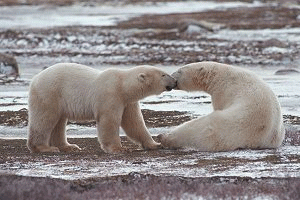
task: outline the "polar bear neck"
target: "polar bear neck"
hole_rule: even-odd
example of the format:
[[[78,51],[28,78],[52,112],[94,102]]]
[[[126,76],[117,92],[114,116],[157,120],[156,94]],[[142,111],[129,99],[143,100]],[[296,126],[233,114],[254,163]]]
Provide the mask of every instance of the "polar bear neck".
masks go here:
[[[253,82],[254,78],[258,83],[261,83],[260,79],[256,78],[253,73],[240,68],[235,67],[223,64],[219,65],[213,67],[205,70],[207,71],[202,75],[203,85],[204,91],[211,95],[214,109],[220,110],[225,108],[229,106],[240,98],[245,93],[250,93],[257,88],[253,86]]]
[[[240,82],[236,79],[241,79],[245,78],[245,73],[244,71],[237,68],[233,70],[233,67],[225,64],[222,64],[214,65],[214,63],[208,63],[210,64],[203,67],[199,70],[199,74],[195,77],[199,77],[197,81],[198,87],[199,87],[204,91],[211,95],[215,95],[221,91],[224,91],[230,84],[230,87],[239,83],[236,82]]]
[[[218,83],[219,81],[220,83],[220,74],[217,73],[217,71],[214,66],[208,68],[204,67],[199,69],[198,74],[196,73],[195,79],[193,81],[197,86],[200,90],[204,91],[211,95],[214,94],[212,93],[216,90]]]

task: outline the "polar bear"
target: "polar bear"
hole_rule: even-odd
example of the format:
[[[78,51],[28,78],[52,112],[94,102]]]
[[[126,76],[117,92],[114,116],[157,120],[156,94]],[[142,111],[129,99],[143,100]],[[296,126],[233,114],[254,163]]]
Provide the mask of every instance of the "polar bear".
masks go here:
[[[163,71],[155,67],[149,66],[140,66],[125,70],[112,68],[101,72],[97,70],[83,65],[71,63],[59,63],[44,70],[34,77],[30,86],[29,93],[29,132],[27,145],[31,152],[57,152],[61,151],[66,152],[81,149],[75,144],[69,144],[66,139],[65,130],[66,124],[68,120],[96,120],[97,127],[98,139],[102,149],[106,152],[111,153],[118,153],[126,150],[121,145],[119,134],[119,127],[121,126],[129,138],[138,143],[145,149],[157,149],[161,145],[153,140],[145,125],[138,101],[146,96],[153,95],[172,90],[176,85],[176,80]]]
[[[242,148],[258,149],[267,148],[275,148],[281,145],[285,135],[285,129],[283,123],[280,106],[277,98],[268,85],[254,73],[234,66],[212,62],[190,63],[171,75],[177,80],[177,89],[189,91],[204,91],[211,95],[213,107],[214,111],[208,115],[185,123],[177,127],[169,134],[159,135],[160,141],[164,147],[175,148],[190,148],[202,151],[229,151]]]

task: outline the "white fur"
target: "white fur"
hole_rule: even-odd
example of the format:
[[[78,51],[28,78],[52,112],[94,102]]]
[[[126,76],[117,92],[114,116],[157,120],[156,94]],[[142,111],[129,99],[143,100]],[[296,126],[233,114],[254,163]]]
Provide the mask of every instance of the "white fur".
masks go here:
[[[76,144],[68,144],[65,133],[65,127],[68,120],[90,120],[95,119],[97,123],[98,138],[102,148],[106,152],[118,153],[125,150],[121,146],[119,134],[119,128],[121,125],[127,135],[133,140],[141,144],[145,149],[153,149],[157,148],[161,145],[155,142],[150,135],[145,125],[139,106],[138,100],[150,95],[157,94],[166,91],[166,87],[174,88],[176,84],[175,80],[164,72],[157,68],[149,66],[141,66],[127,70],[113,69],[109,69],[102,72],[86,66],[72,63],[61,63],[48,68],[34,77],[30,86],[29,99],[29,132],[27,145],[32,152],[47,152],[70,151],[80,149]]]
[[[280,106],[276,96],[265,82],[252,72],[237,67],[213,62],[203,62],[199,63],[195,63],[184,66],[172,75],[178,82],[178,89],[190,91],[204,91],[211,95],[214,111],[208,115],[185,123],[175,128],[169,135],[160,135],[162,145],[171,148],[191,148],[203,151],[228,151],[243,148],[259,149],[262,148],[275,148],[281,145],[285,135]]]

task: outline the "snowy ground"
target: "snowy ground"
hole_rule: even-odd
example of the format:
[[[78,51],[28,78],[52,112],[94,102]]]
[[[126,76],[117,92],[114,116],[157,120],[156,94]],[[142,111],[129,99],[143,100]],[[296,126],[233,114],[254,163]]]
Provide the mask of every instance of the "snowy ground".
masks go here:
[[[160,2],[155,4],[148,2],[150,3],[119,5],[106,5],[96,4],[93,6],[86,5],[83,3],[70,6],[56,7],[52,7],[43,5],[37,6],[4,6],[0,7],[0,20],[1,28],[9,29],[10,28],[45,28],[61,26],[102,26],[115,25],[119,21],[145,14],[166,14],[175,13],[198,12],[208,10],[225,9],[239,7],[251,7],[264,5],[256,0],[254,3],[232,2],[227,2],[219,3],[221,2],[198,1],[189,1],[187,2]]]

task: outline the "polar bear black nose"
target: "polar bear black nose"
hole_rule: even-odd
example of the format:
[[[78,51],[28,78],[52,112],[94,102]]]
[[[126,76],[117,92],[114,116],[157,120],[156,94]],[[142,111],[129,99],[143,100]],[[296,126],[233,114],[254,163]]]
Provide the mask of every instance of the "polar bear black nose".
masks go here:
[[[166,86],[166,90],[169,91],[171,91],[173,88],[170,86]]]
[[[169,91],[170,91],[175,88],[177,87],[177,81],[175,81],[171,84],[173,85],[170,85],[166,86],[166,90]]]

